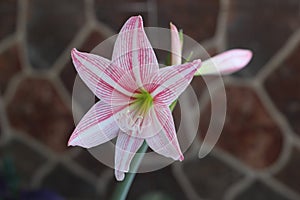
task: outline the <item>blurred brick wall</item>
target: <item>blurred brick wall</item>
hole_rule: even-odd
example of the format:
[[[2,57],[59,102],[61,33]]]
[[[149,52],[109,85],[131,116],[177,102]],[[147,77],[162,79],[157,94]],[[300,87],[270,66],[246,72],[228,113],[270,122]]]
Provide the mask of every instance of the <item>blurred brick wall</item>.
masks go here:
[[[206,130],[210,114],[209,103],[205,101],[207,94],[206,86],[200,76],[191,82],[201,103],[201,118],[198,138],[191,150],[186,153],[186,160],[156,172],[138,175],[128,198],[137,199],[145,195],[156,192],[172,199],[235,199],[239,200],[252,199],[300,199],[300,139],[300,88],[300,0],[294,0],[151,0],[145,1],[129,0],[0,0],[0,129],[1,159],[8,155],[12,158],[22,187],[29,188],[44,187],[57,192],[69,199],[106,199],[110,196],[115,183],[113,171],[96,160],[85,150],[78,148],[66,148],[67,141],[74,127],[72,111],[72,91],[76,73],[70,61],[70,49],[76,47],[83,51],[90,51],[99,43],[118,31],[128,16],[142,14],[146,26],[156,26],[168,28],[170,21],[184,30],[184,33],[201,43],[211,55],[232,48],[247,48],[253,51],[254,57],[248,67],[235,75],[224,78],[228,100],[227,115],[224,130],[216,148],[208,157],[198,160],[197,155],[202,137]],[[81,103],[82,99],[76,99],[75,109],[82,115],[87,108]],[[180,114],[175,114],[175,120],[180,119]]]

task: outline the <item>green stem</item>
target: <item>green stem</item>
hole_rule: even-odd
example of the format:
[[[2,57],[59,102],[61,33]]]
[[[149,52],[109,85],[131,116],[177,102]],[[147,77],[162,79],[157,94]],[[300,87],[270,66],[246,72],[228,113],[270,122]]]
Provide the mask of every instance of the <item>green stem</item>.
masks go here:
[[[115,190],[111,199],[112,200],[125,200],[128,194],[130,188],[132,184],[135,177],[137,171],[143,158],[143,154],[147,152],[148,146],[147,144],[144,140],[144,142],[133,159],[130,166],[130,173],[127,173],[123,181],[122,182],[118,182]],[[173,111],[177,103],[177,100],[175,100],[170,106],[170,110]]]

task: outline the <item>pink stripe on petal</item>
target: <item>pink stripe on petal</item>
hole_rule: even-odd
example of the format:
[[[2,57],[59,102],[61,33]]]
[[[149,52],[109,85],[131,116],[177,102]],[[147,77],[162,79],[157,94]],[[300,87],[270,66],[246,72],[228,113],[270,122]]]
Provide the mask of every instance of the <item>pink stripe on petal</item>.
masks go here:
[[[149,83],[151,79],[153,74],[157,72],[159,68],[158,62],[152,47],[145,33],[143,26],[143,22],[141,16],[134,16],[127,20],[120,32],[116,41],[113,52],[112,59],[112,63],[124,69],[124,71],[130,72],[135,79],[139,86]]]
[[[151,89],[151,94],[154,98],[154,102],[158,104],[169,105],[175,100],[179,97],[179,96],[186,88],[191,81],[196,71],[201,65],[201,60],[195,60],[195,61],[188,63],[187,63],[180,65],[167,67],[160,69],[160,70],[157,76],[153,79],[153,83],[157,84],[156,85],[156,88]]]
[[[75,129],[70,138],[68,142],[68,146],[80,146],[86,148],[90,148],[99,145],[108,141],[112,139],[117,136],[119,129],[115,121],[114,114],[112,111],[111,106],[101,101],[93,106],[85,115],[81,120]]]
[[[176,27],[176,26],[171,23],[170,22],[171,36],[171,53],[172,51],[171,60],[171,64],[173,65],[177,65],[181,64],[181,63],[182,45],[180,39],[178,31]]]
[[[180,160],[181,162],[184,158],[184,157],[180,149],[180,147],[177,139],[176,132],[172,115],[170,110],[169,107],[164,107],[160,106],[155,108],[157,115],[159,123],[160,122],[162,129],[159,133],[152,137],[146,139],[146,141],[150,148],[154,151],[166,157],[169,157],[175,160]]]
[[[250,50],[238,49],[234,49],[222,53],[215,56],[210,59],[207,60],[202,63],[202,67],[197,71],[195,75],[205,75],[224,74],[224,75],[233,73],[241,69],[247,65],[250,61],[252,57],[252,53]]]
[[[123,70],[111,64],[110,61],[105,58],[92,54],[80,52],[75,49],[73,49],[71,54],[74,65],[79,75],[82,79],[97,97],[102,100],[109,104],[113,103],[112,100],[112,93],[118,93],[119,97],[123,96],[125,100],[132,95],[132,89],[127,87],[127,85],[122,85],[120,80],[125,74]]]
[[[121,182],[124,178],[124,172],[128,172],[129,170],[130,164],[134,156],[137,151],[141,146],[143,143],[144,139],[133,137],[121,131],[120,131],[118,136],[117,139],[115,153],[115,173],[116,179]]]

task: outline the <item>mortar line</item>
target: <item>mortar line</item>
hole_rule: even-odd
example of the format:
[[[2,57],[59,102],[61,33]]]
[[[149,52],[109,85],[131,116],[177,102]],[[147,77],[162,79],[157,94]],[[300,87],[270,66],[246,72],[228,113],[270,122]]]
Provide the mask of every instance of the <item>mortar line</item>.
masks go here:
[[[96,176],[90,172],[86,169],[76,162],[71,158],[68,156],[64,155],[59,158],[60,163],[62,163],[65,167],[78,176],[84,180],[85,180],[90,183],[94,185],[97,179],[97,176]]]
[[[60,163],[64,166],[66,167],[72,172],[84,180],[89,181],[87,182],[93,183],[95,180],[88,171],[87,171],[81,167],[68,156],[63,154],[58,154],[57,152],[53,152],[50,148],[24,133],[20,131],[15,130],[13,133],[13,137],[21,141],[26,145],[31,147],[35,152],[39,152],[46,160],[46,163],[38,170],[36,175],[34,175],[34,179],[32,183],[33,188],[34,187],[41,185],[40,184],[47,175]]]
[[[6,51],[8,49],[12,47],[16,44],[16,40],[17,36],[16,34],[11,34],[0,41],[0,53],[2,53]]]
[[[87,38],[91,30],[91,27],[87,22],[77,33],[69,44],[65,47],[63,51],[56,60],[53,65],[51,69],[57,77],[58,74],[67,63],[70,59],[70,55],[71,51],[74,47],[79,46],[83,44],[85,39]]]
[[[272,104],[265,94],[263,89],[260,85],[260,84],[254,81],[249,80],[245,80],[242,85],[243,87],[247,87],[253,91],[254,91],[257,96],[270,117],[276,124],[280,130],[283,140],[283,146],[278,157],[275,162],[266,168],[258,171],[258,174],[265,173],[270,175],[271,174],[276,172],[282,168],[286,163],[288,159],[289,154],[291,151],[291,137],[288,133],[292,130],[288,130],[284,127],[280,125],[284,122],[280,119],[278,119],[278,115],[279,113],[275,110],[277,109],[269,108]],[[233,85],[239,87],[241,86],[241,82],[235,79],[231,79],[229,84],[227,85]]]
[[[36,172],[32,178],[31,183],[31,188],[34,189],[39,188],[41,186],[44,179],[57,165],[58,161],[56,160],[51,160],[53,159],[49,160],[48,160],[41,166],[40,167]]]
[[[215,38],[216,38],[217,49],[219,53],[223,51],[226,50],[227,44],[226,38],[227,36],[227,22],[229,14],[229,4],[230,4],[229,0],[219,0],[220,4],[220,9],[218,15],[218,20]]]
[[[90,23],[91,21],[95,20],[94,8],[94,4],[95,4],[93,0],[86,0],[84,1],[85,7],[85,17],[87,22]]]
[[[28,11],[28,1],[26,0],[18,0],[17,5],[18,3],[17,8],[18,6],[17,11],[16,28],[16,30],[18,37],[24,37],[24,35],[26,28],[26,22]]]
[[[184,192],[186,196],[187,196],[189,200],[198,200],[202,199],[200,197],[195,190],[191,183],[183,172],[182,165],[184,164],[180,163],[174,163],[172,167],[172,173],[178,184]]]
[[[0,136],[0,147],[5,146],[8,142],[10,139],[10,135],[8,131],[8,121],[7,121],[5,108],[2,97],[0,97],[0,118],[1,128],[1,132],[2,132]]]
[[[260,180],[268,186],[273,190],[278,192],[283,196],[287,197],[288,199],[295,200],[299,200],[300,198],[299,194],[295,192],[287,186],[281,183],[272,177],[259,177],[259,181]]]
[[[243,192],[252,185],[255,180],[256,179],[252,176],[247,175],[239,181],[238,181],[231,186],[231,187],[227,189],[227,191],[224,196],[224,200],[231,200],[235,199],[238,195],[243,193]]]
[[[284,45],[284,46],[280,48],[272,58],[265,64],[263,68],[259,70],[254,80],[260,83],[263,83],[268,76],[278,68],[279,68],[284,61],[286,59],[287,59],[290,54],[296,49],[300,42],[300,28],[299,28],[292,34]]]
[[[21,12],[19,15],[18,20],[18,34],[19,50],[20,58],[22,65],[22,71],[28,74],[32,73],[33,69],[29,60],[28,46],[27,41],[27,34],[26,23],[28,15],[28,0],[19,0],[19,1]]]
[[[292,148],[293,135],[292,130],[289,125],[286,118],[275,108],[275,106],[269,97],[266,93],[266,92],[260,84],[259,84],[254,87],[254,89],[256,92],[262,103],[267,110],[272,119],[274,120],[281,131],[283,139],[283,146],[280,153],[279,158],[275,163],[274,162],[270,171],[272,173],[278,172],[287,162]]]
[[[273,102],[270,97],[265,90],[261,85],[257,85],[253,87],[255,90],[262,102],[269,112],[274,120],[275,120],[285,135],[289,137],[293,136],[293,130],[289,124],[289,123],[286,117],[277,109],[275,104]]]

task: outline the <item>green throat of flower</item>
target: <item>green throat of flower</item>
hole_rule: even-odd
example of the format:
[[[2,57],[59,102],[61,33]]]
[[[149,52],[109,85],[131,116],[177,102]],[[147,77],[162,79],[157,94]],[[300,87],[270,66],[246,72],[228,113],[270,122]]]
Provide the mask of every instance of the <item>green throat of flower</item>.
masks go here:
[[[134,108],[135,108],[137,112],[136,114],[143,117],[144,116],[145,116],[153,104],[153,98],[150,93],[143,89],[142,88],[139,92],[134,95],[135,101],[133,102]]]

